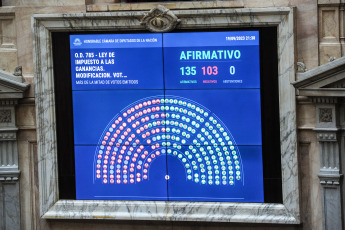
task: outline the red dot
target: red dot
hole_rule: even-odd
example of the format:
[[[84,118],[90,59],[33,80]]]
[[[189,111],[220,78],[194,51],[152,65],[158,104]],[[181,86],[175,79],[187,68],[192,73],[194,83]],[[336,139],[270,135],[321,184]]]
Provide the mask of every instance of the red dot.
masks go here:
[[[130,178],[134,178],[134,175],[132,174],[130,174]]]
[[[148,101],[147,104],[150,105],[151,105],[151,101]]]
[[[105,179],[104,178],[103,183],[107,183],[107,179]]]
[[[141,108],[144,106],[140,103],[139,106]]]
[[[114,182],[113,178],[112,180],[111,178],[110,183],[113,184]]]
[[[146,173],[149,171],[146,169],[144,169],[143,172]]]
[[[149,159],[148,157],[147,162],[151,163],[152,159],[150,157]]]
[[[152,104],[156,104],[156,100],[152,100]]]
[[[147,114],[147,110],[143,110],[143,113],[146,114]]]
[[[143,179],[147,179],[148,178],[146,174],[145,176],[144,174]]]
[[[159,111],[161,109],[158,107],[156,107],[156,111]]]
[[[144,102],[143,105],[146,106],[147,106],[147,102]]]
[[[137,105],[135,105],[135,109],[139,109],[139,106]]]
[[[134,183],[134,179],[130,179],[130,183]]]
[[[99,179],[101,177],[100,174],[98,174],[95,176]]]
[[[127,180],[127,179],[124,179],[123,181],[126,185],[128,181]]]
[[[121,180],[117,180],[117,184],[120,184],[121,182]]]
[[[122,117],[119,117],[118,120],[121,121],[122,121]]]
[[[140,170],[141,169],[141,165],[137,165],[137,169]],[[144,155],[143,155],[144,157],[146,156]]]
[[[139,178],[136,179],[138,183],[139,182],[142,180]]]

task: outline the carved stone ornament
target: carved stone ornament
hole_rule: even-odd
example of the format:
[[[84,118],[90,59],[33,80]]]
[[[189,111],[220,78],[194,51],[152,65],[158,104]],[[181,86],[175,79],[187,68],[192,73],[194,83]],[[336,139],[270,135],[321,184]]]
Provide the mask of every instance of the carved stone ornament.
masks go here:
[[[332,109],[330,108],[320,108],[319,111],[319,121],[322,122],[332,122]]]
[[[305,63],[301,62],[297,62],[297,72],[306,72],[307,70]]]
[[[177,25],[180,21],[175,14],[165,7],[161,5],[157,5],[156,7],[152,9],[149,13],[142,18],[141,23],[143,25],[145,25],[146,29],[152,32],[160,32],[158,33],[168,32],[172,31]]]
[[[13,75],[16,76],[22,76],[22,66],[17,66],[14,71]]]
[[[11,110],[0,110],[0,123],[7,123],[11,122]]]

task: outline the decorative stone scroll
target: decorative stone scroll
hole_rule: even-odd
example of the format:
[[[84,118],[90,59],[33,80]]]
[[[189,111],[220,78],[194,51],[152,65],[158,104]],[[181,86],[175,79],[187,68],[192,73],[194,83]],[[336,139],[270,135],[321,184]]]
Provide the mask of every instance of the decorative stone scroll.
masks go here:
[[[154,8],[146,15],[142,18],[141,23],[143,25],[145,25],[146,29],[152,32],[157,32],[161,33],[165,32],[169,32],[175,29],[175,28],[180,22],[180,21],[176,15],[171,11],[165,7],[161,5],[159,5]]]

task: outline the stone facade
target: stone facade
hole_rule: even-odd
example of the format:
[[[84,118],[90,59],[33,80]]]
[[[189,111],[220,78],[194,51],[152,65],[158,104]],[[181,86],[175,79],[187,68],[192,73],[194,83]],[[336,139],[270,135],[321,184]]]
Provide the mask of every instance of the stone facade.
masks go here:
[[[345,229],[344,215],[345,211],[343,176],[345,164],[345,73],[344,45],[345,39],[345,25],[344,2],[336,0],[320,0],[316,1],[288,0],[267,1],[249,0],[185,2],[159,3],[171,10],[181,21],[178,26],[183,28],[242,27],[274,25],[278,28],[280,124],[281,134],[283,189],[283,204],[229,204],[225,205],[213,204],[209,207],[204,204],[148,202],[92,202],[59,200],[57,186],[55,121],[54,114],[54,95],[50,32],[55,31],[137,29],[145,29],[139,22],[158,3],[126,3],[113,0],[2,0],[0,11],[0,178],[0,229],[182,229]]]

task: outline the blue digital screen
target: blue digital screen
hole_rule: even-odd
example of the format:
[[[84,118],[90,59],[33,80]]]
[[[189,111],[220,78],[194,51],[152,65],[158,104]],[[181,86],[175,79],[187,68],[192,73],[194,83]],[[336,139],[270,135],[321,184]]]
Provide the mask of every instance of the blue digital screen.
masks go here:
[[[70,35],[71,65],[73,109],[76,189],[76,199],[109,200],[149,200],[182,201],[255,202],[264,202],[262,158],[259,31],[242,31],[240,32],[202,32],[155,34],[114,34]]]

